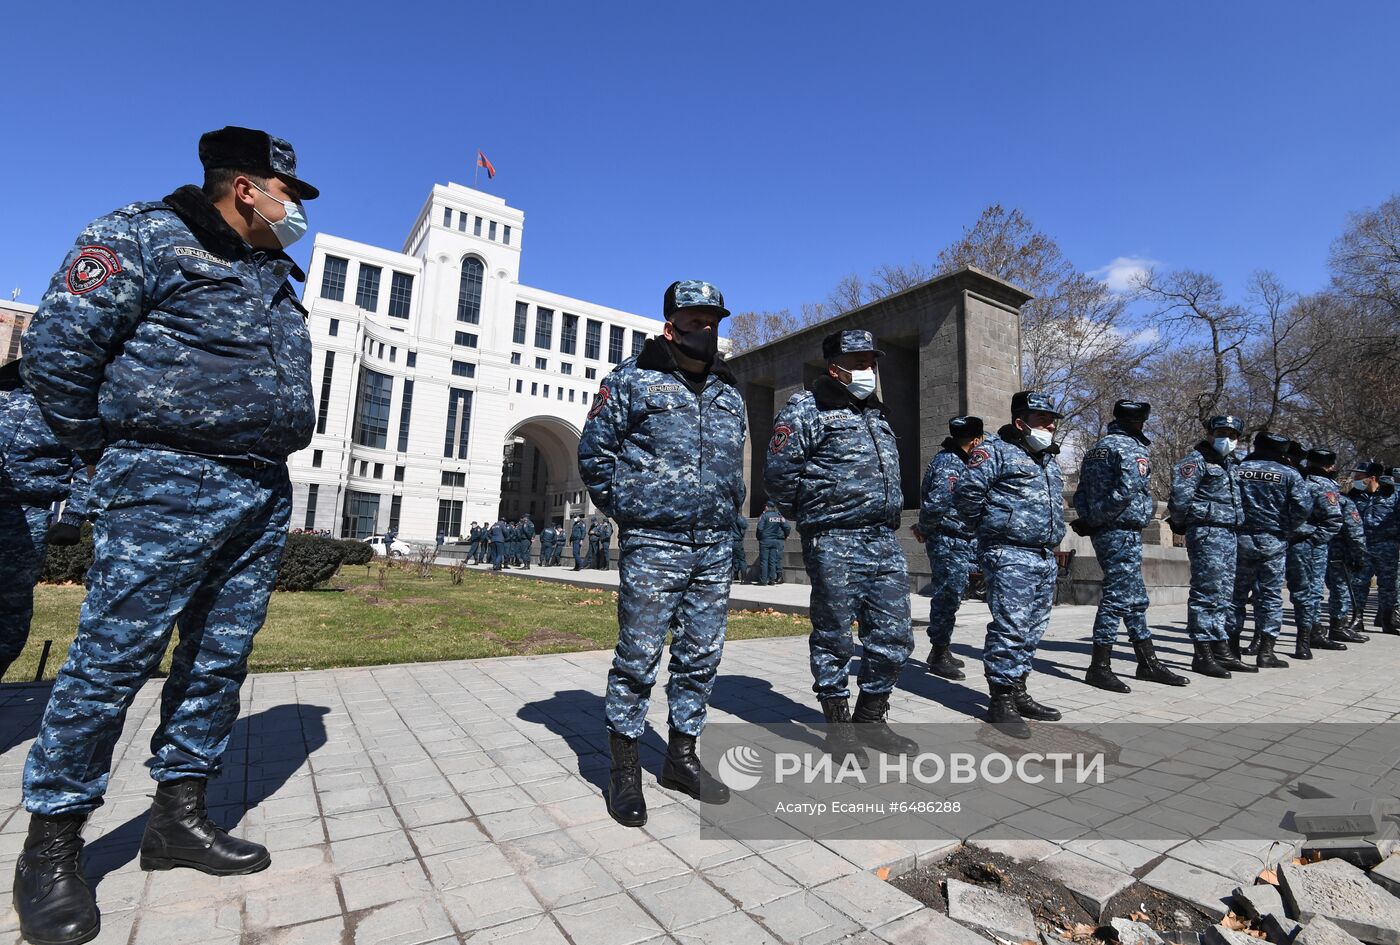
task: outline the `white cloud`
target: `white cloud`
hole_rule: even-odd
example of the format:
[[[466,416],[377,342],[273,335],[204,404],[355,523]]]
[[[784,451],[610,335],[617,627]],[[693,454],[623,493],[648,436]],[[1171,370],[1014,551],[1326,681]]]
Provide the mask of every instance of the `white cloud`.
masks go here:
[[[1111,291],[1117,293],[1125,293],[1133,290],[1137,279],[1158,264],[1157,260],[1141,257],[1124,257],[1120,256],[1111,261],[1108,265],[1089,272],[1090,276],[1097,278]]]

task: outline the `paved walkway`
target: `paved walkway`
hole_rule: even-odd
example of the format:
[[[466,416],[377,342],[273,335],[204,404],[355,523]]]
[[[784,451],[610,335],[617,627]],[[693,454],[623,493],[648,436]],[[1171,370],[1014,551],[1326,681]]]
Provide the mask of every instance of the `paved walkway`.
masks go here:
[[[256,876],[218,879],[189,871],[143,874],[134,861],[152,786],[142,765],[158,712],[157,685],[145,687],[132,709],[116,757],[109,798],[87,828],[89,865],[104,913],[103,943],[418,945],[467,941],[615,945],[637,942],[732,943],[947,942],[948,919],[880,880],[872,870],[888,865],[895,873],[945,854],[963,838],[924,840],[739,841],[701,838],[695,803],[656,786],[661,737],[648,737],[644,758],[651,819],[644,830],[626,830],[608,819],[600,794],[608,763],[600,695],[610,653],[585,653],[250,676],[225,775],[210,788],[215,816],[276,851],[272,868]],[[1194,677],[1186,690],[1141,684],[1127,696],[1084,686],[1092,608],[1057,607],[1037,665],[1034,691],[1075,721],[1384,721],[1400,712],[1395,680],[1400,638],[1382,638],[1292,669],[1217,681]],[[726,649],[711,719],[819,721],[810,690],[805,637],[733,642]],[[0,882],[6,884],[28,820],[18,806],[22,764],[47,692],[42,686],[1,686],[0,711]],[[1250,876],[1259,861],[1188,839],[1147,849],[1128,843],[1087,845],[1030,836],[986,844],[1041,859],[1065,849],[1139,876],[1163,855],[1228,876]],[[965,684],[932,679],[911,663],[893,700],[893,721],[960,721],[985,706],[985,689],[974,661]],[[1151,615],[1162,634],[1158,652],[1180,665],[1187,656],[1182,608],[1162,608]],[[956,650],[975,660],[984,618],[972,609],[959,621]],[[0,942],[16,941],[16,920],[4,895]],[[652,707],[651,724],[664,735],[665,700]]]

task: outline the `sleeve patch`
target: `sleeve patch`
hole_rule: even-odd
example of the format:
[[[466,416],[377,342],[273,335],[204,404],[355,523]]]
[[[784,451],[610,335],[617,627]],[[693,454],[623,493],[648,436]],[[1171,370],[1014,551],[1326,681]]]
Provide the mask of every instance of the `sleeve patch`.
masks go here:
[[[779,453],[787,443],[793,431],[791,427],[787,424],[779,424],[774,427],[769,446],[770,455],[775,455]]]
[[[1198,463],[1191,462],[1183,464],[1178,468],[1179,476],[1183,479],[1189,479],[1193,477],[1198,468]]]
[[[610,397],[610,391],[605,385],[600,387],[595,397],[594,402],[587,416],[589,420],[595,418],[604,408]]]
[[[968,459],[968,464],[969,468],[978,468],[990,458],[990,453],[982,447],[978,447],[971,452]]]
[[[1144,477],[1148,477],[1150,473],[1150,462],[1148,458],[1144,457],[1137,457],[1136,462],[1140,475]]]
[[[949,489],[953,489],[955,487],[959,477],[956,473],[950,473],[947,477],[947,481]]]
[[[70,293],[77,295],[88,293],[96,289],[106,282],[112,275],[121,271],[120,263],[116,253],[107,247],[99,245],[89,245],[83,247],[68,269],[66,276],[66,284]]]

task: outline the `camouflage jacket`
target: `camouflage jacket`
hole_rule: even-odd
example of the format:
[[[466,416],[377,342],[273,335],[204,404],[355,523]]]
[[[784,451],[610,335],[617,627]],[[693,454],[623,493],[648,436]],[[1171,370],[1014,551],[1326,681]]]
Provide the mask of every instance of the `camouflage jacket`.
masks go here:
[[[1400,541],[1400,522],[1397,518],[1396,493],[1387,496],[1379,489],[1371,493],[1352,491],[1348,493],[1360,513],[1368,544]]]
[[[76,525],[84,517],[88,488],[88,472],[85,465],[73,452],[60,444],[44,420],[35,399],[28,390],[21,388],[0,395],[0,502],[40,507],[67,500],[61,521]]]
[[[305,276],[283,252],[252,249],[230,228],[198,187],[184,186],[160,202],[133,204],[93,221],[83,230],[40,304],[25,337],[24,377],[60,441],[92,462],[106,446],[131,443],[210,455],[279,461],[310,442],[315,420],[310,377],[310,341],[303,308],[288,278]]]
[[[492,543],[504,543],[507,539],[507,529],[503,522],[498,521],[488,528],[488,541]]]
[[[1234,455],[1221,457],[1208,441],[1203,441],[1174,466],[1168,502],[1169,517],[1178,528],[1185,529],[1196,525],[1236,529],[1244,522]]]
[[[852,397],[844,386],[827,376],[814,381],[812,389],[796,393],[776,417],[768,450],[764,483],[778,510],[795,520],[798,529],[804,536],[836,528],[850,529],[874,526],[897,528],[903,504],[898,447],[882,405],[873,394],[862,402]]]
[[[1316,474],[1304,476],[1314,501],[1309,520],[1314,527],[1314,532],[1310,540],[1317,545],[1329,544],[1342,528],[1343,522],[1339,488],[1335,480],[1327,476]]]
[[[1151,521],[1155,504],[1150,491],[1151,468],[1147,438],[1133,435],[1115,421],[1109,425],[1108,431],[1085,455],[1081,463],[1079,482],[1073,498],[1073,504],[1080,518],[1091,528],[1141,530]]]
[[[782,514],[776,510],[767,509],[760,515],[756,529],[756,536],[760,541],[775,542],[784,542],[791,532],[791,527]]]
[[[717,357],[699,393],[690,387],[675,361],[668,341],[651,337],[639,355],[625,360],[602,381],[582,433],[578,449],[579,472],[596,506],[626,532],[643,533],[668,540],[701,543],[727,542],[746,492],[742,471],[746,426],[745,407],[731,374]]]
[[[1364,561],[1367,549],[1365,530],[1361,515],[1356,505],[1348,494],[1340,494],[1339,499],[1342,521],[1340,529],[1332,542],[1330,554],[1342,553],[1349,568],[1359,568]]]
[[[574,522],[571,528],[569,538],[570,541],[583,541],[587,536],[587,531],[586,527],[581,520]]]
[[[1314,527],[1309,520],[1313,505],[1313,499],[1309,486],[1298,471],[1277,460],[1250,454],[1239,466],[1238,479],[1244,520],[1240,531],[1253,534],[1268,534],[1292,542],[1311,537]]]
[[[741,515],[736,515],[735,521],[731,531],[731,540],[736,547],[742,546],[747,531],[748,523],[747,519]]]
[[[966,472],[953,492],[953,501],[959,515],[970,526],[982,547],[1003,544],[1042,549],[1054,549],[1065,535],[1063,477],[1055,456],[1047,451],[1035,455],[1024,446],[1019,431],[1007,424],[970,453]]]
[[[959,449],[950,436],[943,441],[942,448],[927,465],[922,481],[919,529],[926,540],[940,532],[965,539],[974,538],[973,529],[961,518],[953,501],[954,491],[959,480],[966,474],[968,457]]]

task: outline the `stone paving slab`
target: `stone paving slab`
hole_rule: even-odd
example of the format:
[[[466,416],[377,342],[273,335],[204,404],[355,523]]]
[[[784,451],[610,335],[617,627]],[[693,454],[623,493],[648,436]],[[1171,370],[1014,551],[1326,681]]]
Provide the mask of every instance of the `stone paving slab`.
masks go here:
[[[1074,839],[1105,816],[1018,784],[966,796],[988,823],[1015,817],[1021,833],[900,840],[745,841],[701,838],[698,804],[656,785],[667,715],[663,697],[648,716],[654,733],[643,745],[650,819],[644,830],[623,829],[608,819],[601,795],[608,763],[601,697],[610,651],[249,676],[224,775],[210,786],[211,809],[238,834],[270,846],[273,867],[256,876],[217,878],[187,871],[142,874],[135,857],[152,787],[143,765],[159,712],[159,680],[138,694],[115,752],[109,796],[87,827],[89,867],[105,917],[99,944],[199,945],[517,943],[677,943],[978,942],[983,936],[916,902],[879,878],[941,858],[965,840],[1033,861],[1092,862],[1110,874],[1142,876],[1150,865],[1171,876],[1208,856],[1217,898],[1253,878],[1265,850],[1192,841]],[[1034,694],[1065,709],[1067,721],[1275,721],[1286,710],[1290,722],[1349,720],[1364,706],[1391,719],[1400,709],[1393,685],[1400,647],[1379,636],[1368,647],[1321,655],[1306,667],[1217,681],[1194,676],[1189,690],[1142,686],[1124,696],[1084,686],[1093,608],[1057,607],[1035,668]],[[732,642],[726,648],[709,715],[713,721],[820,720],[811,689],[805,637]],[[895,722],[965,721],[984,712],[986,689],[977,666],[987,611],[970,604],[960,616],[953,648],[969,661],[969,679],[957,684],[931,680],[917,661],[909,665],[890,703]],[[0,685],[0,883],[7,883],[28,821],[18,804],[22,766],[48,692],[45,686]],[[1154,802],[1160,816],[1186,824],[1210,799],[1184,793],[1214,759],[1201,757],[1163,769]],[[1162,657],[1181,668],[1190,663],[1181,606],[1150,612]],[[0,891],[0,944],[17,940],[16,923],[5,889]],[[805,598],[807,586],[790,585],[749,591]],[[1357,754],[1356,771],[1384,775],[1373,757]],[[1263,781],[1241,770],[1234,786],[1244,790]],[[1300,759],[1318,746],[1299,744]]]

